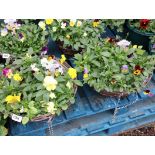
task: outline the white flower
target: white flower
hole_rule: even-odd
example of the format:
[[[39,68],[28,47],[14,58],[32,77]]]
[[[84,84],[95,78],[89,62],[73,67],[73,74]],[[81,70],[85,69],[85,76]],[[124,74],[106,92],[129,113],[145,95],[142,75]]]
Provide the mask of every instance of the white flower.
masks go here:
[[[6,36],[8,34],[8,30],[5,28],[1,30],[1,36]]]
[[[57,28],[55,27],[52,28],[53,32],[56,32]]]
[[[58,83],[57,82],[54,78],[53,76],[46,76],[44,79],[44,81],[43,86],[46,87],[46,88],[48,91],[55,90]]]
[[[51,92],[49,96],[52,100],[53,99],[56,98],[55,93]]]
[[[66,26],[66,23],[61,22],[63,23],[61,23],[61,27],[63,30]]]
[[[20,113],[23,113],[24,111],[24,107],[22,106],[20,110]]]
[[[86,31],[83,35],[85,38],[87,35]]]
[[[78,20],[77,25],[79,28],[82,24],[82,22],[80,21],[79,22]]]
[[[54,105],[55,107],[54,102],[51,102],[47,103],[48,108],[47,106],[47,111],[52,114],[55,114],[55,110],[58,110],[54,107]]]
[[[40,28],[42,28],[44,31],[46,29],[46,25],[45,22],[41,21],[38,23],[38,24]]]
[[[31,69],[36,72],[40,71],[39,70],[36,66],[35,62],[34,64],[31,64]]]
[[[44,68],[49,69],[49,60],[48,62],[47,58],[43,58],[42,57],[41,62],[42,67],[46,67]]]
[[[63,73],[63,68],[61,67],[59,67],[58,70],[62,75]]]
[[[71,83],[68,81],[66,85],[70,90],[71,87]]]
[[[15,23],[16,21],[16,19],[5,19],[4,22],[6,24],[11,23]]]
[[[117,45],[124,48],[130,45],[130,42],[124,39],[125,40],[122,40],[118,42],[117,41]]]

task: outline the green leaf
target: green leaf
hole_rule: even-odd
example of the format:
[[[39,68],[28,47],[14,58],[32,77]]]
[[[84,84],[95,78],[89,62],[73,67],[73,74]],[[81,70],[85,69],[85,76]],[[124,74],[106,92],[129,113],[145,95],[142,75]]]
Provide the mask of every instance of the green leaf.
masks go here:
[[[38,111],[35,107],[31,107],[30,109],[30,113],[33,114],[37,114],[38,112]]]
[[[66,104],[62,105],[61,106],[62,110],[67,110],[68,109],[68,105]]]
[[[42,73],[35,73],[33,74],[37,80],[42,81],[43,81],[44,77]]]
[[[22,124],[24,125],[28,123],[29,119],[28,117],[23,117],[22,120]]]
[[[8,133],[8,128],[7,130],[4,126],[0,125],[0,136],[6,136]]]
[[[74,83],[79,86],[83,86],[82,82],[79,80],[74,80]]]
[[[98,61],[94,60],[93,59],[92,63],[97,66],[100,67],[100,63]]]
[[[138,49],[137,49],[136,53],[140,55],[143,55],[144,54],[144,50]]]
[[[102,55],[106,57],[110,57],[111,55],[111,53],[107,52],[102,52]]]

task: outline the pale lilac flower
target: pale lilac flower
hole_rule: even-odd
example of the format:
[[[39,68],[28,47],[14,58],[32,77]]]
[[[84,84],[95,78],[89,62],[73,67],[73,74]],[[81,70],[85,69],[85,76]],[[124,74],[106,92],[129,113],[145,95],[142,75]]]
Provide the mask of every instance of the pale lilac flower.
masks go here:
[[[124,48],[129,46],[130,44],[130,42],[126,40],[122,40],[118,42],[117,41],[117,45]]]

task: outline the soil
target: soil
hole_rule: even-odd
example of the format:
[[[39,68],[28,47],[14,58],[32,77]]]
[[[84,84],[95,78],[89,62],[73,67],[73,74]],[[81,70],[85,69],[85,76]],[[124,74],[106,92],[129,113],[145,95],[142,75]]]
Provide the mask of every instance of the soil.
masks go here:
[[[124,132],[118,135],[119,136],[155,136],[155,124],[151,125],[150,125],[146,127],[143,127],[136,129]]]

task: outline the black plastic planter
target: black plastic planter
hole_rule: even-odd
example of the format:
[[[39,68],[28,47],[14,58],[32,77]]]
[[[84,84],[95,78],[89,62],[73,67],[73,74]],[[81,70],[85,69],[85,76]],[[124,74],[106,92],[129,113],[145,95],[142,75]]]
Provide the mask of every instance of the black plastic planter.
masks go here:
[[[141,45],[143,46],[143,50],[144,49],[150,53],[150,37],[155,35],[154,33],[149,33],[141,32],[138,30],[134,28],[130,27],[128,20],[125,24],[126,24],[126,29],[128,33],[127,38],[127,40],[131,41],[133,45]]]

